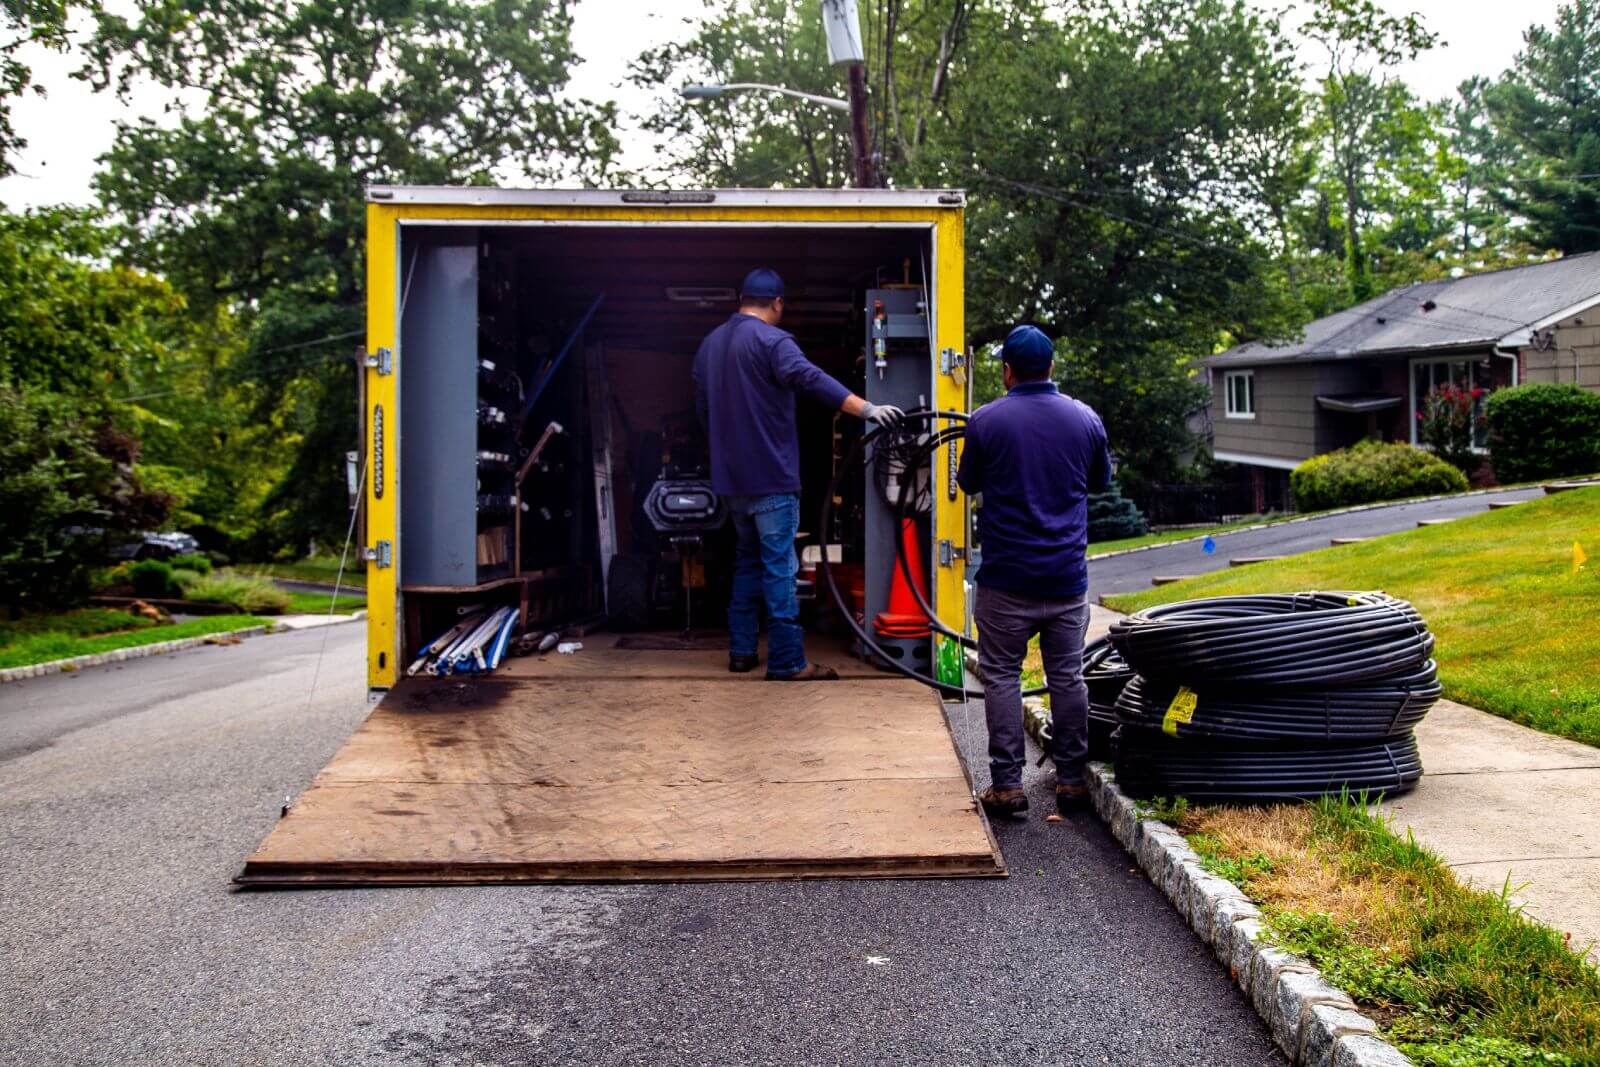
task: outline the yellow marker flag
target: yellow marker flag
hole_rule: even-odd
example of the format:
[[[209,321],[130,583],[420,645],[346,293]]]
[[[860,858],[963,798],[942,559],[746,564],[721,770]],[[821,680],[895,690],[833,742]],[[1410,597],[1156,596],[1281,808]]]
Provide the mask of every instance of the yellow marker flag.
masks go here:
[[[1574,575],[1583,567],[1587,560],[1587,557],[1580,543],[1574,540],[1573,547],[1573,566],[1572,568]]]

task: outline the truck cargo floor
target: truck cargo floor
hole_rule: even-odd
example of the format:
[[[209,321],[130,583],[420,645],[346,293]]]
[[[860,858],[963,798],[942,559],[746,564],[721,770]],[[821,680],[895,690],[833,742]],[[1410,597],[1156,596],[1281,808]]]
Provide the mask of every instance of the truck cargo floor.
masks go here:
[[[519,659],[491,677],[407,679],[389,693],[250,857],[237,881],[244,886],[278,886],[763,879],[819,876],[932,877],[1004,875],[1003,863],[974,800],[938,701],[925,687],[854,664],[841,682],[781,684],[726,672],[726,653],[700,650],[623,650],[608,635],[593,635],[577,655]],[[851,660],[823,655],[821,661],[843,669]]]

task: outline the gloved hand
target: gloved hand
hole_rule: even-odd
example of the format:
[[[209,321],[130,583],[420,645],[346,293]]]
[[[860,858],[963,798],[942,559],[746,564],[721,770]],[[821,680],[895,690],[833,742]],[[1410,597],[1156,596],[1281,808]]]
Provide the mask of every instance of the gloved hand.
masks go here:
[[[900,423],[904,416],[903,410],[893,405],[878,405],[866,402],[862,410],[862,418],[866,421],[873,422],[884,428],[892,428]]]

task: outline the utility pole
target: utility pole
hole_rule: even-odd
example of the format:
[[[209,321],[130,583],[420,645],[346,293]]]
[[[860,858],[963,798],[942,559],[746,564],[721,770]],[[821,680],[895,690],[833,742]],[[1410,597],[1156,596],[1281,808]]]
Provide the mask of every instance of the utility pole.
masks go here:
[[[823,0],[823,16],[830,62],[835,66],[847,66],[851,120],[851,136],[854,164],[854,184],[860,188],[878,187],[879,181],[872,155],[868,112],[866,73],[856,0]]]

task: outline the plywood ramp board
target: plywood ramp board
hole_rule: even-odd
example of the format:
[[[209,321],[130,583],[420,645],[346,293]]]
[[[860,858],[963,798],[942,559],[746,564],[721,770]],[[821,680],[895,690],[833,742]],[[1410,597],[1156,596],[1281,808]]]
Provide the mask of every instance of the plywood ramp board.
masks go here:
[[[753,684],[744,676],[703,672],[695,678],[664,677],[662,660],[695,660],[693,651],[621,652],[600,647],[587,657],[592,664],[628,656],[635,676],[614,662],[587,678],[491,676],[479,679],[410,678],[390,692],[249,859],[238,882],[252,886],[759,879],[816,876],[923,877],[1004,875],[1004,866],[974,800],[937,699],[922,686],[877,675],[872,683]]]

